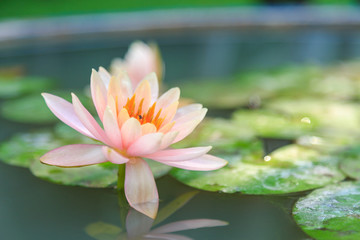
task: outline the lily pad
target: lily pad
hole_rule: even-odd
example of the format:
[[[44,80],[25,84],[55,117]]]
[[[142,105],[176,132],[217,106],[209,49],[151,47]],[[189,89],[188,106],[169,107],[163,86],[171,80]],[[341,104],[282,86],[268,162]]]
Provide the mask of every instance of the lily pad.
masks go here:
[[[339,157],[341,160],[340,164],[340,168],[347,176],[352,178],[355,179],[360,180],[360,146],[355,146],[357,147],[353,147],[350,149],[345,150],[339,153]]]
[[[313,238],[319,240],[347,240],[360,239],[360,182],[343,182],[341,183],[327,186],[321,189],[316,190],[307,196],[299,199],[295,205],[293,211],[294,218],[295,220],[302,230]]]
[[[116,186],[117,178],[118,165],[110,163],[106,163],[90,166],[75,168],[63,168],[41,164],[39,158],[47,152],[58,147],[70,144],[88,144],[95,143],[94,141],[81,135],[74,130],[63,124],[57,126],[55,131],[46,130],[35,132],[17,134],[9,140],[0,144],[0,160],[8,164],[23,167],[28,167],[35,176],[53,182],[66,185],[72,185],[90,187],[105,187]],[[171,167],[155,162],[147,160],[152,170],[155,178],[160,177],[166,174],[170,171]]]
[[[34,93],[40,93],[54,88],[55,84],[55,82],[49,79],[40,77],[15,77],[17,78],[9,77],[0,77],[0,98],[11,98],[18,97],[25,94]]]
[[[250,150],[240,150],[240,154],[234,155],[226,155],[220,156],[229,161],[229,164],[221,169],[209,172],[191,171],[174,168],[170,174],[180,181],[192,187],[209,191],[217,191],[229,193],[240,192],[247,194],[283,194],[303,191],[311,189],[317,188],[343,180],[345,177],[337,167],[338,159],[332,156],[324,155],[320,152],[315,150],[293,144],[278,149],[264,157],[262,150],[261,145]]]
[[[3,103],[1,107],[1,115],[5,118],[14,121],[24,123],[30,123],[39,124],[50,123],[58,121],[54,115],[48,108],[44,100],[40,94],[36,94],[13,100],[9,100]],[[94,112],[92,104],[90,99],[82,94],[76,94],[80,99],[86,108],[92,112]],[[71,99],[69,92],[59,91],[54,94],[69,100]]]
[[[242,129],[251,129],[255,135],[263,137],[278,138],[292,139],[297,138],[301,136],[311,134],[317,126],[317,123],[314,121],[308,121],[308,119],[301,117],[294,116],[263,110],[239,110],[234,113],[233,117],[233,121],[235,125]]]
[[[190,82],[181,86],[182,98],[188,98],[193,99],[197,102],[201,102],[203,104],[207,107],[211,108],[228,109],[236,108],[242,106],[247,106],[253,95],[255,98],[257,95],[255,91],[251,91],[248,89],[244,89],[243,85],[236,82],[226,79],[224,80],[218,80],[202,81],[195,80]],[[192,83],[196,81],[196,85]],[[208,97],[210,96],[217,96],[215,97]]]
[[[330,128],[334,130],[332,131],[351,133],[353,134],[355,130],[356,131],[360,132],[360,131],[356,129],[360,129],[360,113],[359,106],[356,104],[345,102],[338,102],[326,100],[316,99],[310,99],[285,99],[275,100],[270,102],[266,104],[266,108],[271,110],[288,114],[302,118],[300,119],[307,118],[311,121],[317,121],[320,127],[325,128]]]
[[[105,163],[82,167],[74,168],[63,168],[54,166],[50,166],[43,164],[37,160],[33,160],[30,166],[30,171],[36,176],[45,180],[64,185],[81,186],[86,187],[99,188],[116,186],[117,181],[117,177],[118,165],[110,163]]]
[[[195,130],[192,134],[183,140],[173,145],[176,148],[180,148],[198,146],[206,146],[210,145],[222,152],[226,151],[227,152],[232,149],[237,150],[244,141],[249,142],[248,140],[254,139],[254,133],[251,129],[236,125],[230,120],[218,118],[213,119],[205,119]]]

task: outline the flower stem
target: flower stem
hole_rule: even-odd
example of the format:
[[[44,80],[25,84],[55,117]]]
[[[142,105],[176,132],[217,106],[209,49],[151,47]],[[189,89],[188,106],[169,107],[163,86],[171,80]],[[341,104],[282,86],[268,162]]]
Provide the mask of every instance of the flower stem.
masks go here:
[[[126,199],[125,190],[124,192],[125,176],[125,164],[120,164],[118,170],[118,181],[117,186],[118,198],[118,202],[120,209],[120,215],[121,221],[123,226],[125,226],[126,218],[129,208],[129,205]]]
[[[118,172],[118,176],[117,189],[120,191],[124,191],[125,177],[125,164],[119,164]]]

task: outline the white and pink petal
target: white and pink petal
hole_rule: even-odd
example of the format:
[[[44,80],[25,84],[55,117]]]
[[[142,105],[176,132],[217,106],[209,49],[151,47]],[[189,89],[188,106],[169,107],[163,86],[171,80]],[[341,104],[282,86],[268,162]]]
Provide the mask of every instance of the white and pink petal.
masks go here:
[[[199,171],[208,171],[215,170],[221,168],[227,164],[226,160],[210,155],[206,154],[202,156],[197,158],[185,161],[175,161],[169,162],[171,161],[161,162],[167,165],[183,169]]]
[[[126,163],[125,176],[125,194],[130,206],[136,210],[154,219],[157,213],[159,200],[158,195],[156,184],[151,170],[148,164],[144,160],[140,158],[136,158]]]
[[[212,146],[209,146],[205,147],[197,147],[181,149],[168,149],[156,152],[152,154],[144,156],[147,158],[155,160],[155,161],[164,162],[164,163],[168,161],[172,162],[175,161],[185,161],[200,157],[204,155],[211,150]]]
[[[43,155],[40,159],[41,162],[50,165],[58,166],[63,167],[75,167],[91,165],[105,162],[108,160],[103,153],[103,145],[83,144],[76,144],[72,145],[68,145],[57,148]]]
[[[79,119],[77,115],[74,110],[73,105],[67,101],[61,98],[51,94],[45,93],[41,93],[44,98],[46,103],[49,108],[54,114],[54,115],[66,124],[68,125],[82,134],[91,138],[97,139],[96,138],[92,133],[89,132],[89,131]]]

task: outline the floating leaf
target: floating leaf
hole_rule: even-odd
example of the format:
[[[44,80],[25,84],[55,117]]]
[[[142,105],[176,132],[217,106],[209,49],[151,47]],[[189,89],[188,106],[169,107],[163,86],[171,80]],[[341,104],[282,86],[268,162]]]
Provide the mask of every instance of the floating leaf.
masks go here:
[[[313,238],[320,240],[347,240],[360,239],[360,182],[343,182],[336,184],[327,186],[321,189],[316,190],[307,196],[299,199],[295,205],[293,211],[293,213],[295,220],[302,230]]]
[[[345,177],[337,167],[338,162],[336,157],[324,155],[320,152],[315,150],[296,145],[289,145],[278,149],[263,158],[262,149],[259,145],[250,150],[241,150],[240,154],[228,156],[224,155],[223,158],[229,161],[228,165],[221,169],[209,172],[194,171],[190,171],[179,169],[173,169],[170,174],[180,181],[192,187],[204,190],[213,191],[219,191],[228,193],[239,192],[250,194],[282,194],[303,191],[320,187],[343,180]]]
[[[46,78],[36,77],[20,77],[14,78],[4,77],[0,77],[0,98],[11,98],[18,97],[25,94],[34,93],[40,93],[54,88],[55,82]]]
[[[360,180],[360,146],[355,146],[357,147],[353,147],[350,149],[345,150],[339,153],[339,157],[341,160],[340,165],[340,169],[348,176],[355,179]]]
[[[36,176],[45,180],[64,185],[68,185],[88,187],[99,188],[116,186],[117,181],[117,177],[118,165],[110,163],[105,163],[88,166],[73,168],[64,168],[53,166],[46,165],[37,160],[33,160],[30,166],[31,172]]]
[[[231,149],[238,149],[240,144],[241,146],[245,139],[247,144],[249,139],[254,139],[254,132],[250,129],[235,125],[232,121],[219,118],[214,119],[205,119],[195,130],[191,135],[173,146],[177,148],[191,147],[195,146],[206,145],[210,145],[217,149],[221,149],[221,151],[227,151]]]
[[[299,117],[281,114],[264,110],[239,110],[234,113],[233,117],[233,121],[236,126],[240,129],[251,129],[255,135],[263,137],[279,138],[292,139],[305,135],[311,134],[317,126],[315,121],[312,122],[308,121],[302,117]]]
[[[284,99],[272,101],[266,104],[266,108],[279,112],[286,113],[299,118],[302,119],[306,118],[310,120],[310,122],[315,121],[323,128],[329,128],[333,129],[332,131],[351,133],[354,133],[354,131],[359,131],[360,127],[360,113],[359,106],[356,104],[344,102],[337,102],[325,100],[315,99],[310,99]]]
[[[195,85],[192,80],[191,83],[181,85],[182,98],[193,98],[196,102],[200,102],[207,107],[212,108],[236,108],[240,106],[247,106],[252,96],[256,96],[255,92],[252,93],[243,88],[242,85],[236,82],[226,80],[216,80],[218,81],[211,80],[213,81],[196,81]],[[215,97],[208,97],[210,96],[217,96]],[[224,81],[227,83],[224,85]]]
[[[93,187],[107,187],[116,186],[117,178],[118,165],[110,163],[106,163],[90,166],[75,168],[63,168],[41,164],[39,158],[47,152],[58,147],[71,144],[92,144],[96,142],[83,136],[64,124],[60,124],[55,127],[55,132],[49,130],[45,130],[31,133],[25,133],[17,134],[9,140],[0,144],[0,160],[8,164],[23,167],[29,167],[32,173],[37,177],[60,184]],[[171,167],[148,160],[149,165],[152,170],[155,178],[160,177],[168,173]]]
[[[0,160],[8,164],[23,167],[30,167],[31,161],[39,157],[48,151],[61,146],[61,141],[54,139],[52,132],[48,131],[40,131],[38,132],[17,134],[7,141],[0,143]]]
[[[1,107],[1,113],[4,118],[14,121],[24,123],[28,123],[41,124],[48,123],[57,122],[58,120],[46,105],[44,100],[40,94],[36,94],[13,100],[9,100],[3,103]],[[77,94],[77,95],[87,109],[92,110],[93,108],[89,98],[81,94]],[[54,94],[69,100],[71,99],[69,92],[59,91]]]

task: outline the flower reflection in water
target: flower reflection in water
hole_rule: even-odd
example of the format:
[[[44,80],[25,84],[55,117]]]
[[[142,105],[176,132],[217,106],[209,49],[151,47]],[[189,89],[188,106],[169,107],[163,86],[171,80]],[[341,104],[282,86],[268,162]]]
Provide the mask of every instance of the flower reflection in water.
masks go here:
[[[87,234],[97,240],[136,240],[155,239],[174,240],[191,240],[191,238],[178,234],[174,234],[174,232],[209,227],[226,226],[228,223],[224,221],[212,219],[194,219],[178,221],[170,223],[151,229],[153,227],[157,225],[168,217],[188,202],[197,192],[189,192],[180,196],[161,209],[160,210],[158,216],[155,220],[139,212],[132,208],[130,208],[127,214],[125,224],[125,230],[117,226],[102,222],[98,222],[90,224],[85,228]],[[123,205],[120,210],[126,210]],[[119,203],[124,202],[119,198]]]

